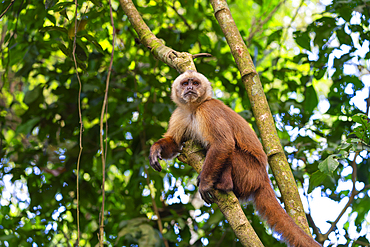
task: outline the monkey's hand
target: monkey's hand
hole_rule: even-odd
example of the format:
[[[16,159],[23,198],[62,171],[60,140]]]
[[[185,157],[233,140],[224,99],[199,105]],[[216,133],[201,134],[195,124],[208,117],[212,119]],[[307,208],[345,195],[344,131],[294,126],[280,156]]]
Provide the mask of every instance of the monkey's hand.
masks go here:
[[[199,174],[197,180],[197,185],[199,189],[199,192],[202,198],[206,203],[210,204],[214,201],[215,197],[214,192],[213,183],[207,182],[203,179],[201,178],[201,174]]]
[[[162,160],[161,153],[162,149],[160,145],[155,145],[155,144],[151,146],[150,150],[149,161],[152,168],[159,172],[162,170],[162,167],[160,166],[159,161],[158,159]]]

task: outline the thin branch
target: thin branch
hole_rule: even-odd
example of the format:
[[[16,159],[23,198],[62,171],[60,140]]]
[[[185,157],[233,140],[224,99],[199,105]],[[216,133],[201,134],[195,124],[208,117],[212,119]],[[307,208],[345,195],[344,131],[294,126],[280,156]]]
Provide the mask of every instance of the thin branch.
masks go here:
[[[249,31],[247,32],[251,33],[252,33],[252,32],[256,25],[256,21],[262,19],[262,16],[266,16],[267,10],[271,8],[270,7],[272,3],[272,1],[269,1],[269,5],[268,3],[267,9],[263,14],[258,17],[257,16],[253,16],[253,19],[250,25]],[[261,12],[263,9],[264,4],[261,8]]]
[[[79,208],[79,174],[81,157],[83,148],[82,143],[83,123],[82,119],[81,106],[81,97],[82,85],[81,80],[79,76],[77,62],[75,54],[76,49],[77,29],[77,15],[78,5],[77,0],[75,0],[76,9],[75,10],[75,28],[74,32],[73,49],[72,55],[73,57],[76,73],[77,78],[79,83],[78,100],[78,110],[80,127],[79,136],[79,151],[77,163],[76,175],[77,189],[76,187],[77,193],[77,228],[78,232],[77,239],[77,246],[79,246],[80,238],[80,220],[79,213],[80,215]]]
[[[313,232],[316,236],[316,241],[322,244],[326,240],[323,236],[323,235],[320,230],[316,225],[311,215],[311,213],[305,214],[310,226],[313,228]],[[308,211],[311,212],[311,210],[310,203],[308,199],[309,197],[306,190],[305,189],[304,193],[307,200],[308,207]],[[302,161],[306,163],[306,159],[301,159]],[[302,185],[304,181],[303,180],[305,179],[302,179],[301,183]]]
[[[314,235],[315,233],[318,237],[322,235],[318,227],[316,226],[312,217],[311,214],[306,214],[306,216],[309,222],[313,229]]]
[[[344,214],[348,208],[352,203],[356,194],[358,193],[355,187],[355,185],[357,178],[357,165],[355,160],[358,155],[358,152],[356,152],[353,160],[351,164],[352,168],[353,168],[352,177],[352,183],[353,183],[352,187],[351,194],[347,203],[342,210],[334,222],[332,222],[330,229],[327,231],[328,232],[322,235],[327,239],[330,233],[335,230],[336,226],[336,225]]]
[[[10,4],[9,4],[5,10],[4,10],[2,14],[1,12],[0,19],[1,19],[13,4],[15,1],[16,0],[11,0]]]
[[[149,173],[145,165],[144,170],[144,171],[146,175],[146,180],[148,187],[150,191],[150,195],[152,203],[153,210],[157,217],[157,222],[158,228],[161,234],[163,234],[163,226],[161,218],[159,213],[158,208],[156,204],[154,196],[154,192],[151,188],[150,184]],[[169,247],[169,245],[167,239],[163,238],[163,240],[165,247]]]
[[[164,45],[164,43],[153,34],[142,18],[140,14],[131,0],[120,0],[120,3],[131,24],[137,33],[139,37],[140,42],[150,50],[155,58],[165,63],[171,67],[175,69],[181,74],[187,70],[195,70],[195,65],[191,56],[191,54],[184,52],[178,52]]]
[[[188,28],[190,30],[192,30],[192,28],[184,17],[184,16],[179,13],[176,8],[175,5],[174,1],[171,6],[171,7],[175,12],[181,19]]]
[[[222,243],[227,234],[229,234],[228,230],[227,232],[226,230],[222,235],[221,237],[217,243],[215,247],[217,247],[221,246]],[[214,229],[216,229],[215,227]]]
[[[247,43],[251,43],[250,42],[257,33],[261,33],[263,30],[263,25],[267,23],[272,17],[282,4],[285,3],[286,0],[282,0],[284,1],[279,2],[266,18],[258,23],[258,27],[257,25],[254,29],[249,35],[247,39]]]
[[[193,59],[203,57],[212,57],[212,55],[208,53],[198,53],[200,54],[196,54],[192,55],[192,57]]]
[[[157,217],[157,222],[158,228],[161,234],[163,234],[163,225],[155,199],[154,194],[155,194],[150,185],[150,182],[149,173],[146,166],[144,166],[144,171],[146,175],[146,180],[148,187],[150,191],[150,195],[152,203],[153,210]],[[143,150],[147,150],[146,140],[146,136],[145,131],[141,132],[140,131],[139,137],[140,135],[141,149]],[[145,113],[145,106],[147,105],[144,105],[144,110],[143,114],[141,114],[140,113],[138,122],[142,122],[141,123],[143,127],[145,123],[143,118],[142,117]],[[138,90],[137,81],[135,77],[134,78],[134,82],[135,87],[134,89],[136,93]],[[162,236],[165,247],[169,247],[169,244],[167,239],[163,238],[163,235]],[[136,108],[138,112],[140,112],[139,108],[139,104]]]
[[[66,233],[62,230],[62,232],[65,238],[66,238],[67,246],[67,247],[71,247],[71,246],[69,242],[69,238]]]
[[[357,192],[360,193],[368,189],[370,189],[370,184],[368,184],[364,186],[364,188]]]
[[[370,103],[370,86],[368,89],[369,93],[368,94],[368,98],[366,100],[366,104],[367,102],[366,107],[366,116],[369,117]]]
[[[110,18],[113,31],[112,36],[112,49],[110,62],[107,75],[105,92],[104,99],[101,112],[100,123],[100,145],[102,161],[102,197],[101,216],[99,240],[99,245],[102,247],[104,246],[104,214],[105,208],[104,210],[105,204],[105,180],[106,180],[105,176],[106,164],[107,142],[108,131],[107,126],[108,126],[107,121],[108,121],[107,116],[107,102],[109,86],[111,72],[112,70],[114,54],[115,42],[115,35],[116,31],[115,29],[113,17],[111,0],[109,0]],[[105,118],[106,124],[106,128],[105,133],[106,137],[105,142],[106,140],[106,149],[104,150],[103,134],[104,118],[104,114],[107,117]]]
[[[368,243],[362,242],[364,241],[355,240],[354,243],[355,243],[362,246],[370,246],[370,244]]]
[[[14,45],[10,47],[11,42],[17,32],[19,17],[21,11],[23,6],[24,0],[22,0],[21,4],[19,6],[18,11],[16,15],[16,20],[15,25],[13,29],[13,32],[9,32],[10,36],[8,39],[8,40],[4,45],[4,47],[8,47],[7,51],[8,57],[7,55],[7,60],[5,63],[4,68],[6,68],[10,63],[10,51],[15,44]],[[9,79],[8,70],[4,70],[6,71],[2,74],[3,80],[3,85],[2,84],[0,88],[1,90],[3,86],[7,80]],[[4,61],[4,54],[2,50],[2,47],[0,47],[0,51],[2,56],[2,61]],[[2,36],[2,42],[0,43],[3,43],[3,38]],[[2,28],[5,28],[5,24],[4,27]]]
[[[298,15],[299,10],[300,10],[303,5],[305,0],[301,0],[300,4],[297,8],[294,15],[291,20],[291,21],[286,29],[286,31],[283,38],[281,40],[280,44],[282,44],[286,39],[288,32],[288,31],[291,27],[293,23]]]

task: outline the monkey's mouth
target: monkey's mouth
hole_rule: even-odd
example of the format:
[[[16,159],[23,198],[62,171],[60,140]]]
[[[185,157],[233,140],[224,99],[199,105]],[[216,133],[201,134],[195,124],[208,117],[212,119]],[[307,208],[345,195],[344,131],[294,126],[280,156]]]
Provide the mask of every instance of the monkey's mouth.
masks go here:
[[[197,96],[197,93],[194,91],[186,91],[188,92],[184,93],[184,96]]]

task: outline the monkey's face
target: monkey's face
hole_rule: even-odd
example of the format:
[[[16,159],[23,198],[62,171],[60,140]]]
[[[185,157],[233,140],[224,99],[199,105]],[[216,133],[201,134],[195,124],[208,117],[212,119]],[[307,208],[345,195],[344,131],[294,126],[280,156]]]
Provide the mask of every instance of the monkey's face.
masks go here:
[[[172,85],[172,89],[171,96],[172,100],[178,105],[188,105],[190,104],[194,106],[198,105],[208,99],[212,97],[212,89],[211,84],[205,76],[197,72],[189,70],[177,77]]]
[[[200,87],[201,89],[201,82],[196,78],[186,78],[180,82],[181,98],[186,102],[193,102],[197,100],[202,92],[201,93]]]

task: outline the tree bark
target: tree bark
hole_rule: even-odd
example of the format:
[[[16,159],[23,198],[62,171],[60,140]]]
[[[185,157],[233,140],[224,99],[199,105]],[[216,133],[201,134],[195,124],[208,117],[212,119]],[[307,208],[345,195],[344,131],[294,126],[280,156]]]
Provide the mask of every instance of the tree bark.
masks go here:
[[[257,72],[246,46],[233,19],[229,8],[225,0],[210,0],[214,10],[214,14],[225,36],[242,77],[242,80],[246,88],[251,105],[253,113],[255,117],[265,151],[269,159],[269,163],[279,187],[287,212],[299,226],[311,235],[303,207],[294,178],[279,139],[273,118]]]

